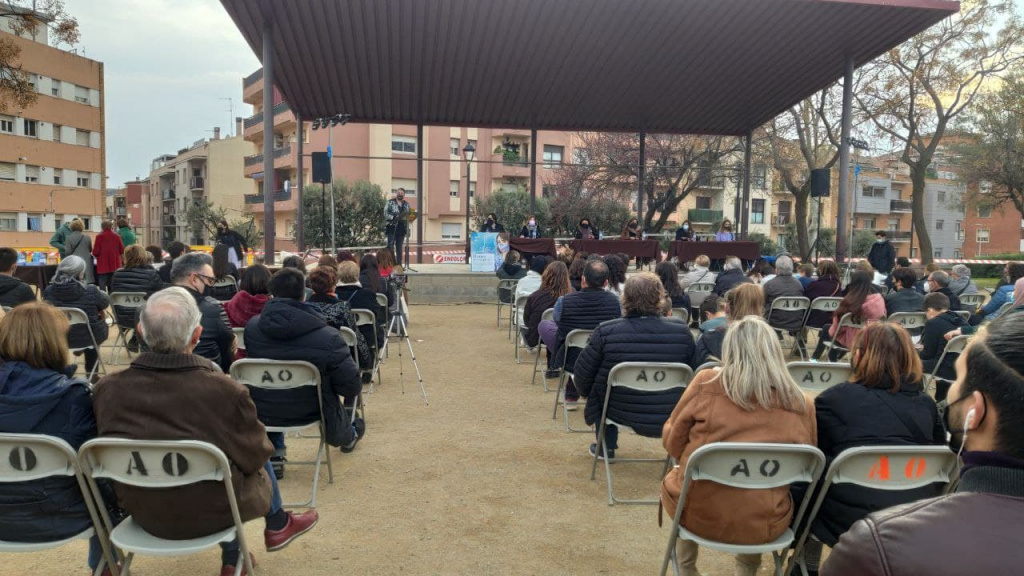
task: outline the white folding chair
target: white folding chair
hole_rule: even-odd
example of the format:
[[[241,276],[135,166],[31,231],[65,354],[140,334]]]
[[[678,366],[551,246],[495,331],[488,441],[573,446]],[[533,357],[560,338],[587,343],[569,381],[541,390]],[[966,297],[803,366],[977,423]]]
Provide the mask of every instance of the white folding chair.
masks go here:
[[[972,313],[968,310],[960,310],[958,311],[954,311],[954,313],[960,316],[965,322],[969,323],[972,316]]]
[[[0,305],[0,310],[2,310],[6,313],[11,311],[12,309],[12,307],[8,306]]]
[[[666,462],[661,476],[668,470],[669,461],[665,458],[608,458],[609,452],[605,438],[605,433],[608,425],[614,425],[622,429],[636,430],[631,426],[613,419],[608,414],[611,398],[616,390],[655,393],[666,393],[677,392],[680,397],[694,375],[690,367],[681,363],[627,362],[614,365],[608,376],[606,390],[598,434],[598,450],[595,450],[592,467],[591,480],[595,478],[599,455],[604,454],[609,506],[616,503],[631,504],[657,504],[659,500],[628,500],[614,498],[611,463],[632,462]],[[661,415],[645,412],[645,418],[661,416],[666,422],[678,402],[678,398]]]
[[[958,297],[962,305],[969,310],[975,310],[983,305],[988,299],[988,295],[981,293],[975,294],[965,294]]]
[[[316,500],[322,463],[326,455],[329,483],[333,484],[333,471],[330,451],[325,445],[326,433],[323,412],[322,394],[320,373],[314,365],[307,362],[254,359],[247,358],[233,363],[230,369],[230,376],[240,383],[249,387],[278,391],[292,390],[303,387],[315,387],[320,418],[287,426],[277,426],[265,425],[267,431],[287,434],[291,432],[297,433],[306,428],[316,424],[319,429],[320,437],[315,461],[288,461],[287,465],[310,465],[315,467],[310,498],[307,502],[285,504],[290,507],[316,507]],[[272,410],[272,406],[261,406],[264,402],[256,402],[258,418],[261,410]]]
[[[377,344],[378,329],[375,315],[371,310],[363,309],[353,309],[352,312],[355,318],[357,328],[364,326],[372,326],[373,339],[372,343],[368,343],[375,352],[373,366],[370,367],[371,373],[375,375],[377,381],[376,384],[380,386],[382,379],[380,366],[381,361]],[[371,395],[375,390],[375,385],[371,379],[370,391]]]
[[[228,275],[218,280],[216,280],[212,287],[215,294],[218,288],[222,288],[229,287],[234,288],[236,294],[238,289],[238,284],[236,279],[232,276]],[[231,299],[229,298],[226,300],[219,300],[223,302]]]
[[[810,299],[806,297],[796,297],[789,296],[785,297],[778,297],[773,300],[766,315],[766,319],[771,327],[779,334],[784,334],[790,331],[785,328],[781,328],[776,325],[781,321],[773,318],[776,312],[789,313],[794,314],[798,313],[801,315],[800,322],[800,327],[795,332],[793,345],[800,354],[801,358],[806,358],[806,347],[803,343],[802,335],[805,322],[811,303]]]
[[[523,323],[525,319],[521,317],[524,313],[526,303],[530,295],[522,295],[515,298],[515,313],[514,332],[515,358],[516,364],[520,364],[520,356],[519,351],[523,343]]]
[[[690,306],[692,310],[698,310],[703,302],[709,294],[713,293],[715,285],[713,282],[696,282],[687,287],[686,292],[690,300]]]
[[[99,438],[86,442],[79,451],[79,457],[86,480],[99,507],[112,544],[127,553],[120,574],[129,575],[135,553],[151,556],[174,557],[191,555],[237,539],[240,554],[234,575],[239,576],[245,568],[251,576],[254,572],[232,483],[231,466],[225,454],[214,444],[192,440],[162,441],[111,438]],[[209,535],[187,540],[167,540],[152,535],[140,526],[129,516],[116,527],[112,526],[95,479],[105,479],[123,484],[146,489],[161,490],[208,482],[217,482],[223,485],[232,515],[233,526]]]
[[[96,374],[100,372],[105,375],[107,374],[102,358],[101,349],[97,342],[88,317],[85,312],[80,309],[71,307],[58,307],[59,310],[64,313],[68,320],[70,326],[81,325],[85,325],[92,343],[90,346],[68,348],[70,352],[84,352],[85,350],[94,349],[97,355],[97,361],[92,370],[86,374],[86,380],[90,380]]]
[[[937,374],[948,354],[962,354],[973,335],[960,335],[949,340],[946,344],[938,360],[930,373],[926,375],[928,380],[927,391],[933,392],[937,385],[937,381],[941,380],[944,382],[951,382],[950,380],[938,377]]]
[[[809,393],[818,394],[833,386],[847,381],[853,373],[849,364],[843,363],[815,362],[793,362],[786,365],[791,376],[800,388]]]
[[[111,574],[118,575],[116,560],[110,546],[107,534],[80,466],[77,455],[68,442],[56,437],[33,434],[0,434],[0,484],[28,482],[55,477],[74,477],[93,525],[76,535],[58,540],[39,542],[0,541],[0,552],[25,553],[53,549],[77,540],[87,540],[96,534],[101,546],[104,557],[93,574],[100,575],[106,566],[111,566]]]
[[[681,491],[678,501],[660,574],[666,576],[670,562],[678,574],[678,560],[676,556],[676,539],[690,540],[702,547],[730,554],[762,554],[771,551],[775,564],[775,575],[781,576],[788,548],[796,537],[790,527],[776,540],[760,545],[735,545],[703,538],[691,532],[680,524],[686,497],[695,481],[711,482],[742,490],[763,490],[784,487],[800,481],[811,485],[799,504],[794,502],[793,525],[798,525],[808,507],[809,497],[825,466],[825,458],[822,452],[814,446],[795,444],[755,443],[710,443],[694,451],[687,462]],[[736,514],[744,514],[744,510],[737,510]]]
[[[833,313],[839,306],[842,298],[838,297],[820,297],[814,299],[811,303],[806,315],[805,315],[803,327],[801,333],[804,343],[808,342],[808,334],[809,328],[808,323],[813,312],[822,311]]]
[[[866,488],[889,491],[905,491],[924,487],[933,484],[949,484],[957,466],[957,456],[946,446],[867,446],[846,449],[832,462],[819,487],[817,496],[806,517],[787,566],[786,575],[791,574],[798,565],[803,576],[809,576],[803,557],[803,551],[814,520],[833,484],[851,484]]]
[[[896,312],[887,318],[887,322],[893,323],[897,323],[904,327],[907,331],[913,335],[920,335],[922,332],[927,321],[927,316],[925,312]]]
[[[232,331],[235,337],[236,341],[237,348],[240,350],[246,350],[244,335],[245,327],[233,327]]]
[[[836,341],[840,331],[844,328],[852,328],[858,330],[862,329],[865,325],[854,322],[852,313],[846,313],[841,318],[836,330],[836,336],[826,342],[825,346],[826,352],[829,356],[834,349],[843,352],[839,357],[840,358],[850,351]]]
[[[131,359],[131,352],[128,348],[127,336],[136,330],[135,320],[136,310],[145,304],[146,296],[145,292],[111,292],[110,297],[110,306],[118,333],[113,345],[112,354],[112,363],[118,366],[122,347],[127,353],[129,359]]]
[[[350,354],[356,364],[362,371],[363,367],[360,362],[358,352],[358,336],[351,328],[345,327],[339,327],[339,331],[345,344],[349,348]],[[357,415],[365,420],[365,407],[362,397],[362,392],[354,399],[354,403],[351,412],[354,419]]]
[[[994,318],[996,319],[1000,318],[1008,312],[1013,306],[1014,302],[1007,302],[998,309]]]
[[[672,314],[671,319],[680,321],[688,325],[690,320],[690,310],[686,308],[672,308]]]
[[[553,415],[553,419],[557,419],[558,408],[561,403],[567,432],[590,432],[591,428],[583,429],[576,429],[571,427],[569,420],[570,405],[574,408],[580,405],[578,401],[567,402],[563,396],[567,386],[567,379],[573,377],[573,368],[567,365],[567,360],[573,349],[582,350],[588,345],[592,330],[577,329],[569,332],[566,337],[563,347],[565,353],[560,373],[558,388],[556,392]]]
[[[503,280],[499,280],[497,286],[498,295],[497,314],[497,326],[500,330],[501,313],[503,307],[509,307],[513,306],[513,302],[502,302],[500,296],[501,290],[509,290],[510,298],[514,298],[515,293],[518,280],[510,279],[505,279]]]
[[[389,302],[386,294],[380,293],[375,294],[378,307],[384,310],[384,322],[382,326],[379,326],[379,330],[383,332],[385,336],[383,344],[378,353],[381,360],[387,356],[390,337],[390,330],[391,314]]]
[[[709,361],[697,367],[694,371],[694,375],[698,374],[703,370],[715,368],[720,367],[722,363],[715,361]]]
[[[539,368],[540,364],[539,364],[544,346],[543,342],[539,340],[535,362],[534,369],[531,382],[531,386],[535,384],[537,372],[546,372],[546,365],[544,369]],[[548,308],[542,314],[541,321],[548,320],[553,321],[554,312],[553,308]],[[549,390],[546,377],[543,381],[544,391],[549,393]]]

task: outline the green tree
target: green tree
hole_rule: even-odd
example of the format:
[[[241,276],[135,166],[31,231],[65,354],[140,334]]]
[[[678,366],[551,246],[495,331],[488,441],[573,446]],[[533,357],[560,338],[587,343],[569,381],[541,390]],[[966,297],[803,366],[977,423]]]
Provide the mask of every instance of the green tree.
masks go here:
[[[362,246],[383,244],[386,240],[383,224],[383,216],[386,203],[384,193],[380,186],[364,180],[359,180],[352,183],[339,180],[333,183],[335,218],[335,242],[339,247],[348,246]],[[302,193],[304,237],[308,246],[330,246],[330,214],[331,192],[328,188],[325,201],[321,186],[307,186]],[[323,211],[326,200],[327,212]]]
[[[211,244],[215,241],[218,224],[222,221],[228,221],[229,228],[241,234],[248,246],[253,247],[257,246],[262,242],[263,234],[254,224],[254,218],[239,218],[228,220],[226,209],[215,205],[204,199],[195,201],[190,205],[185,214],[185,222],[190,235],[190,241],[199,244]]]
[[[530,200],[529,195],[525,188],[520,186],[516,190],[508,191],[502,189],[495,191],[483,198],[475,196],[473,200],[474,226],[478,229],[486,219],[486,215],[493,212],[498,218],[498,222],[502,224],[509,233],[516,233],[524,225],[530,213]],[[542,233],[551,236],[551,222],[549,208],[547,199],[537,198],[535,216]]]
[[[866,258],[876,240],[874,232],[870,230],[859,229],[854,232],[852,244],[852,257],[857,258]]]
[[[761,256],[774,256],[780,253],[780,248],[778,244],[762,233],[751,233],[748,237],[749,241],[758,243]]]
[[[73,46],[78,42],[80,35],[79,27],[76,19],[67,14],[62,0],[6,0],[0,3],[0,18],[6,18],[13,33],[20,36],[33,37],[44,32],[49,34],[50,44],[56,46],[62,44]],[[0,112],[6,112],[12,104],[15,110],[22,110],[31,106],[37,101],[38,92],[35,86],[30,80],[29,73],[23,70],[20,61],[21,48],[12,39],[0,37]]]
[[[571,237],[575,234],[580,220],[586,218],[606,236],[618,236],[625,224],[634,214],[621,194],[609,190],[599,191],[591,191],[565,186],[559,186],[555,190],[553,197],[549,200],[550,217],[553,224],[553,234],[557,237]]]

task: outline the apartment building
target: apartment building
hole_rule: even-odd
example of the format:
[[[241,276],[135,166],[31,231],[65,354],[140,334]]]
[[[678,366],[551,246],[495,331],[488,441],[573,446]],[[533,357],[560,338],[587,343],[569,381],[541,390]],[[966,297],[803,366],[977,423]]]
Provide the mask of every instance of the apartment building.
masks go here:
[[[187,210],[196,201],[205,200],[226,210],[228,220],[240,219],[247,215],[243,208],[245,195],[251,191],[251,183],[243,174],[244,159],[253,152],[253,145],[239,134],[229,138],[220,138],[220,128],[214,128],[212,138],[199,140],[174,154],[166,154],[153,159],[148,180],[137,183],[145,188],[141,198],[143,238],[146,244],[166,245],[176,240],[191,244],[209,244],[210,232],[204,231],[198,235],[188,228],[186,217]]]
[[[965,208],[965,214],[962,227],[958,232],[963,243],[962,254],[964,258],[984,258],[988,256],[1020,252],[1024,252],[1024,222],[1019,211],[1010,202],[995,208],[985,203],[986,195],[992,194],[992,185],[989,181],[970,185],[977,186],[978,200]]]
[[[423,219],[423,241],[449,241],[457,245],[465,241],[465,202],[477,193],[485,194],[502,189],[529,188],[531,147],[537,145],[538,198],[543,194],[543,187],[553,185],[557,168],[572,158],[571,132],[538,132],[538,143],[531,142],[530,131],[444,127],[424,127],[423,154],[424,190],[417,190],[417,139],[415,126],[374,124],[351,124],[311,130],[308,120],[304,125],[304,185],[311,184],[311,153],[332,149],[332,171],[335,179],[348,181],[365,180],[378,185],[388,195],[399,187],[406,189],[406,198]],[[295,115],[275,90],[271,110],[274,115],[274,172],[270,187],[275,198],[277,248],[295,251],[295,212],[299,200],[297,126]],[[261,227],[265,188],[262,157],[264,103],[262,70],[258,70],[243,80],[243,100],[253,106],[254,114],[244,121],[244,138],[255,146],[254,153],[245,159],[244,175],[252,179],[251,192],[245,199],[245,209]],[[477,150],[468,187],[462,151],[470,141]],[[292,184],[292,190],[284,193],[285,180]],[[519,151],[517,156],[504,153],[506,149]],[[409,240],[416,243],[415,225]]]
[[[143,195],[148,196],[149,190],[148,179],[126,182],[122,188],[115,190],[112,198],[108,198],[108,209],[107,218],[113,220],[123,216],[128,220],[130,226],[137,235],[142,235],[143,211]]]
[[[37,103],[24,110],[10,108],[0,116],[0,245],[20,247],[46,246],[55,229],[66,221],[81,217],[89,231],[98,232],[105,212],[104,197],[106,186],[103,64],[51,46],[44,26],[35,37],[20,37],[10,34],[10,20],[0,17],[0,36],[20,48],[19,62],[38,93]]]

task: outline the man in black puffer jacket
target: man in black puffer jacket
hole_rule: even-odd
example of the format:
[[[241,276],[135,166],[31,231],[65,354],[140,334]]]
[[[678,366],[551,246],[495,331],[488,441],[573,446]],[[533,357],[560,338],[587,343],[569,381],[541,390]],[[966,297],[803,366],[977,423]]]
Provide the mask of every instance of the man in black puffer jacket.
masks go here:
[[[738,258],[734,256],[727,256],[723,265],[723,272],[716,277],[715,282],[714,293],[720,296],[724,296],[729,290],[742,283],[750,283],[752,281],[744,275],[742,268],[742,261]]]
[[[581,395],[586,396],[585,421],[589,424],[599,424],[608,388],[608,376],[614,366],[624,362],[669,362],[691,364],[695,348],[694,341],[687,324],[662,317],[661,312],[666,293],[658,277],[648,273],[642,273],[627,279],[623,295],[625,317],[603,323],[594,330],[588,346],[581,353],[575,365],[576,384]],[[609,417],[620,423],[628,424],[643,436],[660,438],[665,420],[679,401],[680,393],[646,393],[618,391],[609,399]],[[610,424],[604,431],[610,458],[617,446],[618,428]],[[590,446],[592,455],[598,448],[597,443]]]

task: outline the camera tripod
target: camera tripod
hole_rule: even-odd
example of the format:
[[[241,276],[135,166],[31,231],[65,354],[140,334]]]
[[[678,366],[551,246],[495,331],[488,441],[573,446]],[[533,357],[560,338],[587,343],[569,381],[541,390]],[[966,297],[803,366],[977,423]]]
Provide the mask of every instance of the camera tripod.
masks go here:
[[[387,330],[384,344],[380,351],[378,361],[381,362],[387,356],[392,334],[396,335],[398,339],[398,352],[400,376],[400,390],[404,395],[404,369],[401,344],[403,340],[408,348],[417,377],[418,382],[425,404],[429,405],[429,402],[417,360],[408,333],[406,322],[401,310],[401,286],[398,286],[397,290],[393,290],[395,303],[389,310],[391,316]]]

